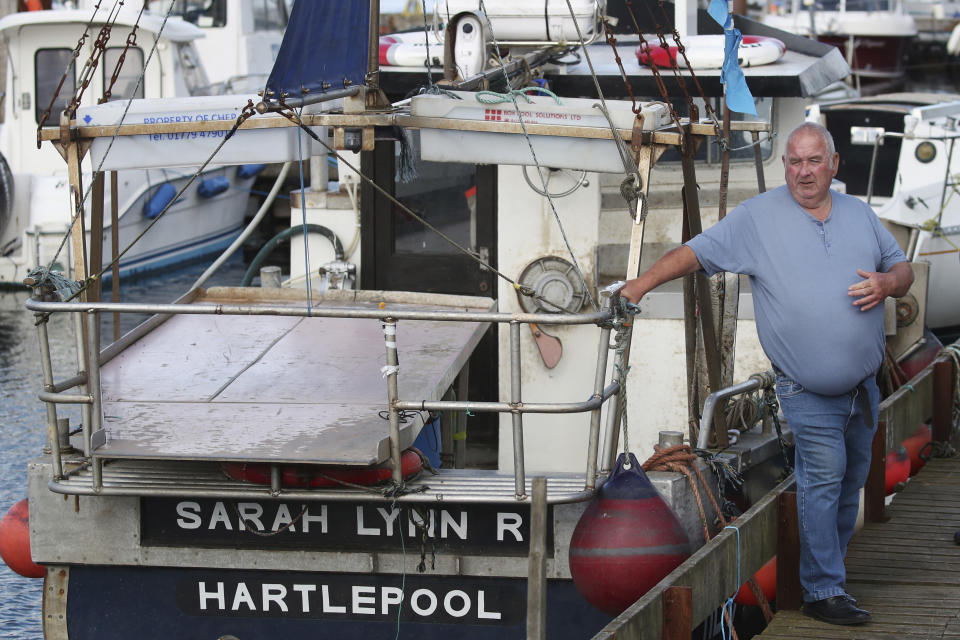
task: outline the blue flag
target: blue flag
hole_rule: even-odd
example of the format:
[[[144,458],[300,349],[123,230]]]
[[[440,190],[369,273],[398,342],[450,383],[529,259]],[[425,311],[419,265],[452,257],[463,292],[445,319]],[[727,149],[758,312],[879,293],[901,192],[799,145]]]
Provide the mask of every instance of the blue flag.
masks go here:
[[[724,29],[725,41],[724,61],[721,70],[721,81],[726,87],[726,105],[732,111],[757,116],[754,100],[738,62],[738,51],[742,38],[741,32],[734,27],[725,0],[711,0],[708,10],[709,15]]]

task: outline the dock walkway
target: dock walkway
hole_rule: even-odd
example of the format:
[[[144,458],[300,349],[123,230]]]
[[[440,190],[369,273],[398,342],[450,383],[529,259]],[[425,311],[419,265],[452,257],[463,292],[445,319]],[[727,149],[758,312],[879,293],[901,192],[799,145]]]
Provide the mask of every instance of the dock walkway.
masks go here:
[[[847,589],[873,617],[873,622],[859,626],[847,627],[825,624],[803,615],[800,611],[779,611],[760,637],[768,639],[929,639],[960,640],[960,547],[953,543],[954,532],[960,528],[960,455],[953,458],[934,458],[915,476],[886,509],[888,522],[866,524],[851,541],[846,562],[848,573]]]

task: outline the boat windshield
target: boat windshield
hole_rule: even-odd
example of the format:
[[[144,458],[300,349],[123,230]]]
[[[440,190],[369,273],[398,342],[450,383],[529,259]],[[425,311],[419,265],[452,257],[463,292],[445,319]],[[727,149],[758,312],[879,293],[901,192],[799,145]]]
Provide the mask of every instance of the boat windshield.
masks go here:
[[[827,11],[866,11],[870,12],[883,11],[890,11],[894,9],[894,4],[888,0],[817,0],[815,4],[816,9]]]
[[[227,10],[227,0],[175,0],[172,15],[178,16],[191,23],[203,28],[220,28],[226,26],[228,21],[232,19]],[[282,30],[286,27],[288,15],[286,4],[283,0],[245,0],[243,6],[251,8],[253,15],[253,31]],[[166,1],[161,3],[166,6]]]

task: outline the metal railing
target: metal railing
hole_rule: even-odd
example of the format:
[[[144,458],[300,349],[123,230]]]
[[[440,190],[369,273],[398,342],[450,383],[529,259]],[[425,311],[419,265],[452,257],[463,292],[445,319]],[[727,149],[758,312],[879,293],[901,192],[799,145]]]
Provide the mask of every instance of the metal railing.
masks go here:
[[[47,405],[47,426],[52,456],[53,484],[80,470],[65,471],[57,428],[57,406],[63,404],[82,404],[83,468],[91,469],[94,493],[103,491],[103,467],[105,456],[93,455],[104,435],[101,406],[101,367],[157,325],[174,315],[287,316],[368,319],[380,319],[385,343],[389,428],[390,460],[393,482],[402,483],[400,440],[401,411],[456,411],[510,413],[512,417],[514,466],[514,493],[517,500],[527,499],[523,441],[523,415],[529,413],[553,414],[590,412],[590,421],[583,498],[589,497],[596,486],[602,408],[608,399],[618,397],[621,386],[618,372],[623,367],[614,366],[608,383],[607,377],[610,337],[617,315],[615,302],[622,282],[601,291],[602,307],[600,311],[581,314],[541,314],[471,311],[438,311],[375,309],[352,307],[300,307],[266,304],[184,304],[196,296],[196,291],[171,304],[146,304],[98,302],[43,302],[44,291],[38,286],[25,306],[36,314],[44,387],[37,397]],[[397,322],[403,320],[509,324],[511,394],[508,401],[475,402],[468,400],[410,400],[401,398],[398,389],[398,349],[396,339]],[[577,402],[522,402],[520,325],[529,323],[560,325],[596,325],[601,328],[593,387],[588,399]],[[45,315],[62,312],[77,314],[78,374],[61,381],[54,380]],[[100,345],[100,317],[102,313],[155,314],[151,319],[102,351]],[[606,438],[611,438],[618,412],[614,406],[608,413]],[[279,493],[279,486],[271,486],[272,493]]]

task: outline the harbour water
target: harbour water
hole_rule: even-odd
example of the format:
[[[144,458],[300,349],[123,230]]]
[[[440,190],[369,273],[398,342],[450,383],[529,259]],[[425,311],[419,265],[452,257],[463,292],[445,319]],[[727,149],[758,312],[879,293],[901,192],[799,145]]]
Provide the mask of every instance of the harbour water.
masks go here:
[[[45,442],[45,408],[37,399],[37,392],[42,389],[42,379],[33,314],[24,309],[27,292],[0,291],[0,518],[13,504],[27,497],[27,463],[40,454]],[[33,640],[42,638],[41,619],[42,580],[22,578],[0,561],[0,639]],[[206,265],[195,265],[121,285],[121,299],[128,302],[170,302],[188,289],[204,270]],[[52,316],[48,331],[55,371],[65,372],[76,366],[75,341],[72,322],[66,316]],[[246,267],[237,254],[211,278],[207,285],[239,285]],[[121,319],[121,333],[129,330],[145,318],[126,315]],[[112,335],[112,327],[107,319],[104,328],[104,336]],[[72,424],[78,424],[79,415],[61,414],[70,416]]]

